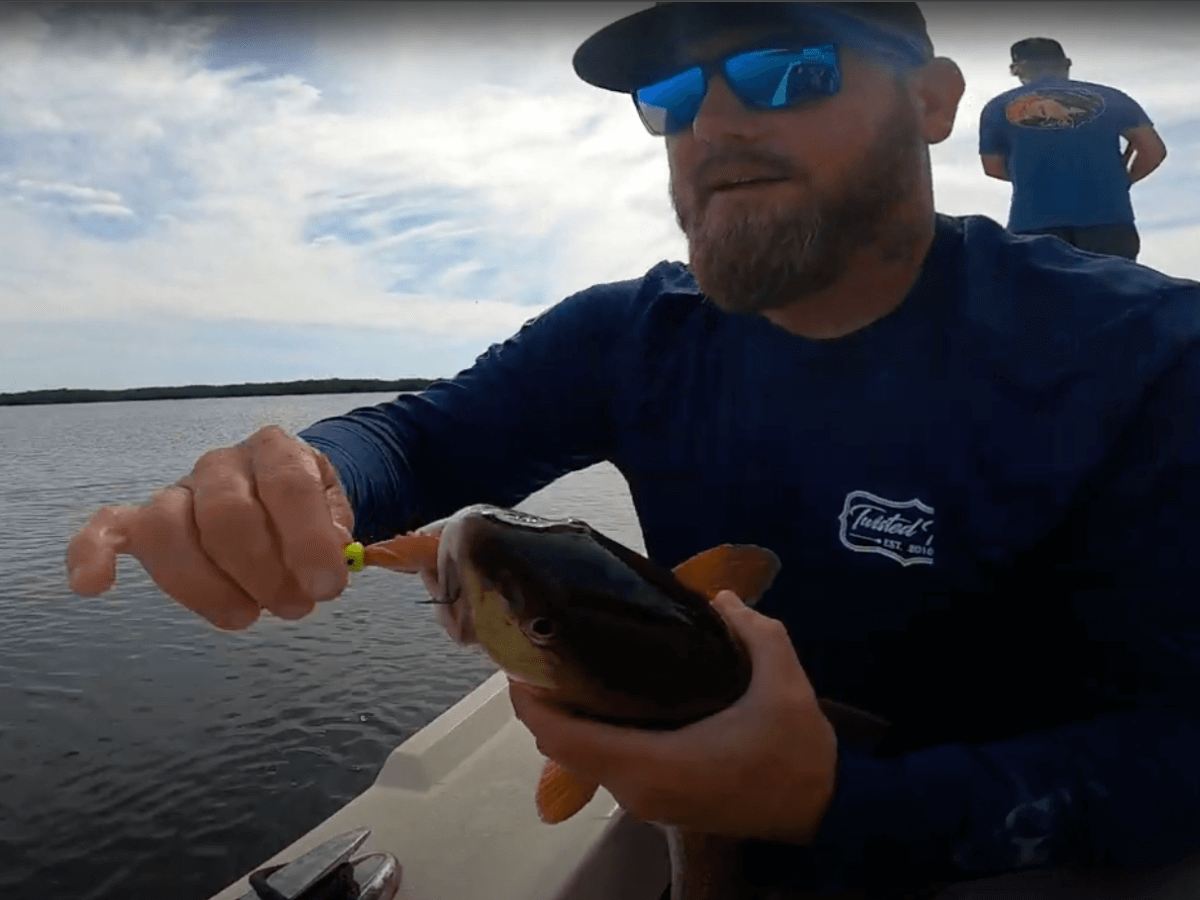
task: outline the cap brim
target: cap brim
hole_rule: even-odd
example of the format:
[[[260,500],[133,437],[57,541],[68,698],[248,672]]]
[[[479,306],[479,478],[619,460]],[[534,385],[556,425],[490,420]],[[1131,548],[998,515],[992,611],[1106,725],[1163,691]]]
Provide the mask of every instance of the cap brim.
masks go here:
[[[726,29],[737,27],[776,27],[794,30],[803,26],[798,17],[789,3],[700,3],[660,4],[617,21],[594,34],[579,47],[573,58],[575,72],[586,82],[604,89],[629,93],[654,82],[691,63],[687,54],[688,45]],[[828,37],[814,29],[813,38]]]
[[[697,42],[734,29],[762,29],[817,43],[837,40],[852,26],[881,34],[878,26],[864,21],[851,12],[855,4],[778,3],[770,2],[677,2],[660,4],[617,21],[597,32],[580,45],[573,58],[574,69],[581,79],[601,89],[630,93],[697,62],[689,56],[689,48]],[[893,32],[887,37],[908,44],[912,41]],[[829,6],[842,6],[844,11],[834,10]]]

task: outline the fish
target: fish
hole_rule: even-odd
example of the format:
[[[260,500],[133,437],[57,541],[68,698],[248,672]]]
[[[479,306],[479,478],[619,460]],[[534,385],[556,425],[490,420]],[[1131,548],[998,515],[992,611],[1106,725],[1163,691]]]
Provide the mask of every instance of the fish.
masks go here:
[[[782,565],[772,550],[749,544],[721,544],[667,569],[574,518],[553,519],[489,505],[473,505],[417,531],[364,547],[364,563],[422,576],[443,628],[458,644],[481,647],[512,680],[534,686],[544,696],[574,714],[617,725],[653,729],[677,729],[724,710],[746,692],[752,675],[749,654],[710,603],[721,590],[731,590],[749,606],[757,602],[773,583]],[[727,900],[753,896],[742,878],[738,841],[664,827],[671,859],[671,900]],[[533,796],[539,818],[550,825],[565,821],[589,803],[599,787],[546,760]],[[820,705],[841,738],[877,740],[888,726],[887,720],[823,698]]]

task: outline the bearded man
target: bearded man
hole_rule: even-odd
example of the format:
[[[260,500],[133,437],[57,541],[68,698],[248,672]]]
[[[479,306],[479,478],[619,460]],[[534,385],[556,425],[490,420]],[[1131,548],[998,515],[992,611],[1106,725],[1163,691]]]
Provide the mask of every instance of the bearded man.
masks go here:
[[[1095,257],[1052,237],[1018,237],[984,217],[941,217],[934,208],[928,147],[950,135],[965,84],[955,63],[936,57],[915,3],[670,3],[629,16],[590,37],[575,54],[576,72],[593,86],[629,94],[648,131],[664,138],[674,202],[691,264],[663,262],[633,280],[587,288],[542,314],[455,377],[414,395],[317,423],[293,438],[272,427],[200,459],[192,473],[143,507],[101,510],[70,546],[71,586],[90,595],[111,586],[116,552],[134,554],[168,594],[222,628],[247,628],[263,610],[296,619],[345,589],[344,544],[385,538],[477,502],[511,506],[567,472],[608,460],[627,478],[651,558],[668,567],[719,543],[759,544],[777,552],[783,572],[755,612],[727,594],[716,603],[752,654],[754,682],[731,709],[677,732],[643,732],[574,719],[514,684],[512,702],[546,754],[603,785],[639,818],[747,840],[746,876],[816,891],[897,891],[1054,868],[1124,873],[1131,896],[1148,897],[1163,868],[1200,850],[1200,553],[1200,287],[1114,257]],[[839,745],[816,694],[872,711],[894,723],[873,752]]]

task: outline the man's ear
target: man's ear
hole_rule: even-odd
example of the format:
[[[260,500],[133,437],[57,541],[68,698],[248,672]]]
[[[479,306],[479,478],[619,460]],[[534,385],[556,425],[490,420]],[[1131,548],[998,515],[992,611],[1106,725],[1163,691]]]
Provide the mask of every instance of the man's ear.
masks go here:
[[[951,59],[939,57],[927,63],[920,71],[915,86],[923,128],[923,136],[928,144],[940,143],[949,137],[952,131],[960,101],[965,91],[965,80],[959,67]]]

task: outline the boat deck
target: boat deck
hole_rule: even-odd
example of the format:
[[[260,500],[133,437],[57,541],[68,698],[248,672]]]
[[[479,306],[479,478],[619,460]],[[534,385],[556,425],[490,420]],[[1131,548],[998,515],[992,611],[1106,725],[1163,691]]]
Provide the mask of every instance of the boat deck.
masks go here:
[[[389,754],[373,786],[262,866],[289,861],[337,834],[364,827],[373,831],[359,854],[382,851],[395,855],[404,872],[397,900],[612,900],[660,900],[670,875],[666,845],[659,831],[626,815],[603,788],[580,813],[560,825],[545,825],[537,816],[533,796],[544,761],[527,729],[512,714],[506,677],[499,672]],[[211,900],[238,900],[250,889],[245,876]]]

